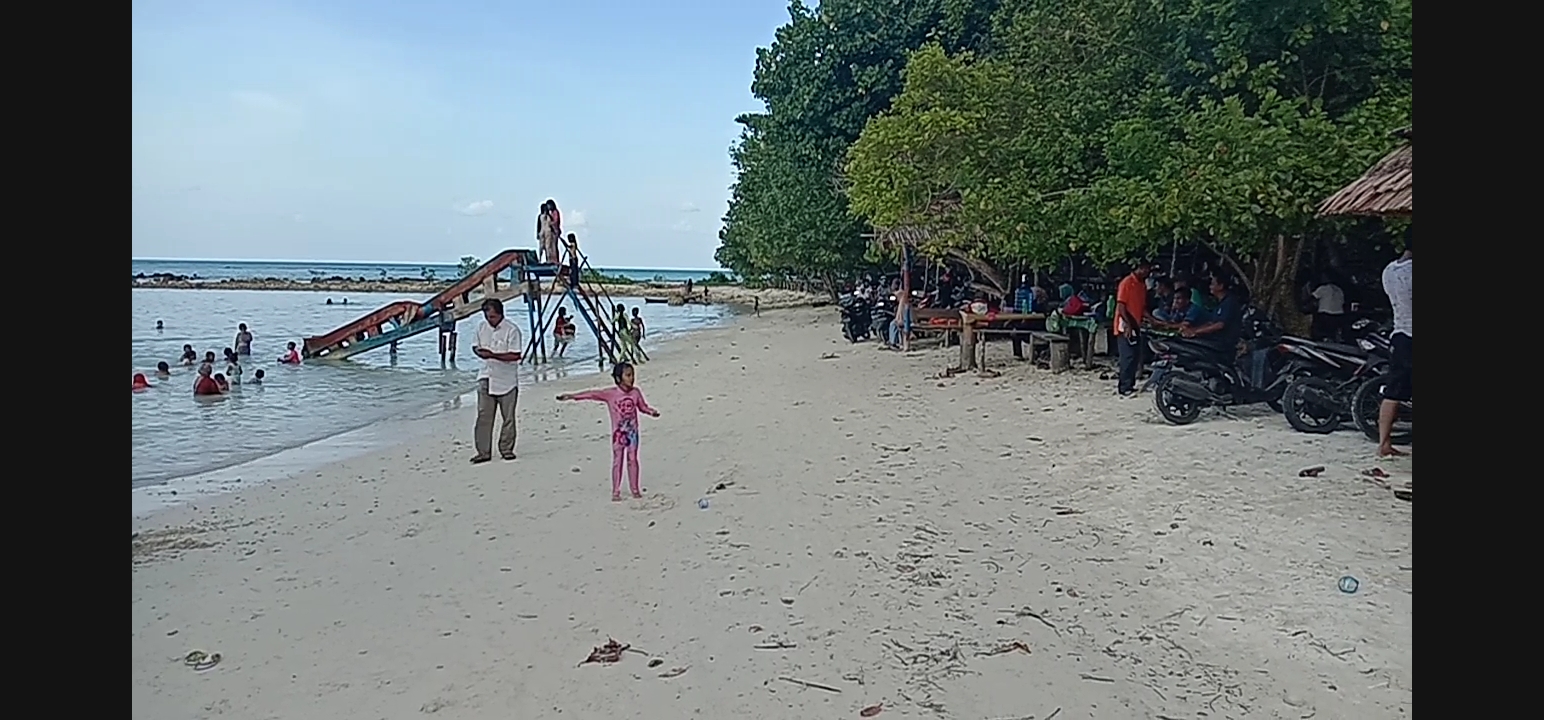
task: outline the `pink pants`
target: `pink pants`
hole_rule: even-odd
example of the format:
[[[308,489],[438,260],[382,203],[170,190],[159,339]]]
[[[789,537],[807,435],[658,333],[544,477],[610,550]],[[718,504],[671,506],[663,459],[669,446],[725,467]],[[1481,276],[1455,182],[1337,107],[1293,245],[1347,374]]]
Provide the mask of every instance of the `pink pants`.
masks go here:
[[[613,461],[612,472],[613,496],[620,495],[624,461],[626,465],[630,488],[633,495],[641,495],[639,475],[638,446],[635,441],[630,444],[613,443]]]

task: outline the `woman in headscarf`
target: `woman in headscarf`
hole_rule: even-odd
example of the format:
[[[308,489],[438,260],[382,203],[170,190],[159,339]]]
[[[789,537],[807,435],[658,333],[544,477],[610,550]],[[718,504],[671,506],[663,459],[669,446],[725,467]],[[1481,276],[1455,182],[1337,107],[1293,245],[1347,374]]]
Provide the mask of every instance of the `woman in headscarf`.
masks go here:
[[[548,262],[552,264],[559,264],[561,260],[560,242],[563,235],[561,220],[561,214],[554,200],[548,198],[546,202],[547,212],[550,218],[551,234],[550,245],[548,249]]]

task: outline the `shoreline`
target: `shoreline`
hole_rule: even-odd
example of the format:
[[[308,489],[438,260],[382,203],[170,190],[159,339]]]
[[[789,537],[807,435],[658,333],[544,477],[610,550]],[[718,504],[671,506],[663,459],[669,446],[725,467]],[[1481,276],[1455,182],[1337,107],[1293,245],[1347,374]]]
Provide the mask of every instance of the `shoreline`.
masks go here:
[[[449,287],[450,281],[399,278],[380,280],[334,278],[318,280],[291,280],[279,278],[200,280],[184,278],[147,278],[131,278],[131,289],[281,291],[374,294],[435,294]],[[709,301],[693,299],[692,303],[751,305],[758,299],[763,310],[822,305],[829,302],[829,298],[819,294],[769,288],[752,289],[739,285],[710,285],[696,284],[695,289],[707,288]],[[665,299],[681,293],[682,283],[641,282],[624,284],[594,282],[592,286],[611,296]]]
[[[542,384],[520,400],[519,460],[470,466],[471,407],[414,421],[391,447],[136,521],[131,568],[131,717],[393,717],[432,712],[441,717],[615,718],[733,717],[753,720],[851,716],[874,703],[900,715],[1122,717],[1252,715],[1395,718],[1413,711],[1412,507],[1361,476],[1374,450],[1358,432],[1299,435],[1278,414],[1242,408],[1180,428],[1163,424],[1147,401],[1120,400],[1096,372],[1049,373],[1009,359],[1005,342],[988,346],[995,377],[939,376],[958,351],[885,352],[841,340],[833,308],[785,310],[683,335],[639,370],[639,385],[663,417],[644,419],[641,436],[644,500],[609,502],[609,419],[598,404],[554,402],[550,395],[602,384],[595,376]],[[610,637],[641,650],[612,666],[580,663]],[[199,673],[180,660],[192,650],[223,654],[218,666]],[[1361,582],[1355,594],[1336,589],[1346,574]],[[1381,466],[1398,478],[1413,461]]]
[[[409,435],[427,425],[432,418],[467,407],[475,407],[476,389],[471,388],[450,398],[428,402],[418,409],[396,412],[341,431],[278,449],[267,454],[170,478],[160,479],[131,487],[131,517],[134,522],[148,521],[159,512],[184,505],[195,500],[209,500],[261,484],[288,481],[319,468],[383,449],[404,439],[391,430],[406,430]],[[531,365],[528,377],[522,374],[522,387],[541,387],[573,378],[604,377],[604,372],[587,360],[559,365]],[[737,316],[731,314],[721,325],[663,334],[658,344],[647,349],[653,358],[670,355],[673,345],[699,333],[733,325]]]

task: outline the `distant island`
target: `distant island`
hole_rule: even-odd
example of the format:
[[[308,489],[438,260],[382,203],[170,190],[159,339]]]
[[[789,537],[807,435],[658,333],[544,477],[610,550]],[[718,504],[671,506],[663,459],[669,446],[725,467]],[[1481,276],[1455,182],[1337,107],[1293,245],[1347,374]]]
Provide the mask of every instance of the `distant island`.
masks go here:
[[[384,293],[425,295],[438,293],[451,285],[454,279],[428,279],[420,277],[378,278],[331,276],[301,280],[275,277],[204,279],[194,276],[166,273],[134,273],[130,287],[140,289],[295,291],[322,292],[344,294]],[[738,283],[715,279],[695,282],[690,302],[750,305],[757,300],[764,309],[825,304],[830,299],[822,295],[788,290],[747,288]],[[637,281],[593,273],[588,279],[600,290],[612,296],[666,299],[683,294],[684,282]],[[551,280],[543,283],[543,292],[548,289]]]

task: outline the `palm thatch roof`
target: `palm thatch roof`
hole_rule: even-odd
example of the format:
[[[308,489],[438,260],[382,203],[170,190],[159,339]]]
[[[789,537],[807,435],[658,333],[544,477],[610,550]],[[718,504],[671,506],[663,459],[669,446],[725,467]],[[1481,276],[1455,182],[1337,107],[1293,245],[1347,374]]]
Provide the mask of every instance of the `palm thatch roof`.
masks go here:
[[[1348,215],[1377,216],[1413,216],[1413,127],[1393,133],[1404,142],[1360,177],[1322,202],[1318,210],[1319,216]]]

